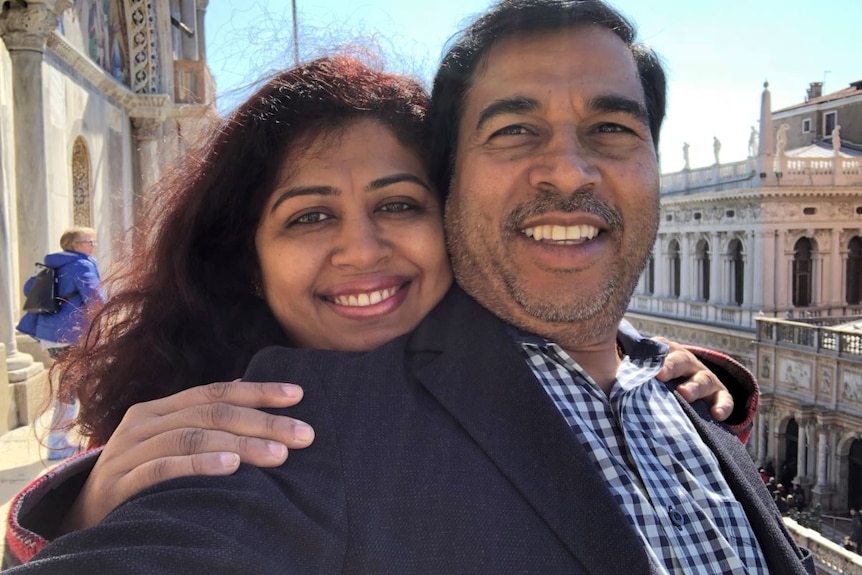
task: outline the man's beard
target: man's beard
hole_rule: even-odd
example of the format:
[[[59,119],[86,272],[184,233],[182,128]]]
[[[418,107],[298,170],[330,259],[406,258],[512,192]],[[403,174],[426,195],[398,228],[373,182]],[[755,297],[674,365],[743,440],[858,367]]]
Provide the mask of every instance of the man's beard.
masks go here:
[[[635,226],[650,226],[649,234],[638,230],[630,236],[629,245],[619,246],[621,257],[606,265],[614,267],[601,275],[600,285],[581,290],[575,283],[563,292],[552,293],[530,285],[522,275],[523,270],[514,269],[505,259],[505,250],[494,251],[486,238],[498,235],[504,245],[517,240],[526,218],[552,212],[563,213],[575,212],[595,214],[606,223],[603,232],[621,238],[623,225],[621,214],[588,192],[578,191],[565,198],[556,193],[540,193],[534,200],[516,207],[505,219],[502,233],[482,228],[482,221],[464,215],[454,199],[455,205],[447,205],[446,226],[448,243],[456,278],[460,286],[496,315],[518,327],[538,333],[537,328],[543,326],[558,336],[562,330],[579,341],[589,341],[615,328],[625,313],[651,250],[658,222],[657,210],[655,219],[646,218]],[[525,318],[514,309],[512,303],[536,321],[524,326]],[[486,254],[474,249],[483,244],[490,247]],[[638,239],[648,237],[647,243]],[[539,334],[548,337],[551,333]]]

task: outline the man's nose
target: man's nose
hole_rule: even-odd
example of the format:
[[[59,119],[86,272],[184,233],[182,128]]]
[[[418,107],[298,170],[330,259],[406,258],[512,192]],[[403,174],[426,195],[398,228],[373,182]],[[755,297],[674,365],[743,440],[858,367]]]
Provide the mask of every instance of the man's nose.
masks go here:
[[[550,187],[565,193],[584,188],[597,185],[601,180],[601,173],[597,163],[597,159],[591,150],[575,134],[567,134],[558,136],[551,140],[537,158],[529,173],[529,180],[534,189],[540,189]]]
[[[334,266],[352,268],[359,270],[370,270],[392,255],[392,246],[380,227],[370,216],[364,215],[360,217],[352,217],[344,219],[336,239],[336,244],[332,249],[331,261]]]

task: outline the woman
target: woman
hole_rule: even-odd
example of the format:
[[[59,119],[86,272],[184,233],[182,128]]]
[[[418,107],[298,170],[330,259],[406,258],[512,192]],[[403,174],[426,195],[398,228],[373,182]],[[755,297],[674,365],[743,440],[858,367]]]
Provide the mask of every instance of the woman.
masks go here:
[[[127,497],[160,480],[196,473],[229,474],[243,461],[260,466],[281,465],[289,447],[302,447],[311,442],[308,426],[247,408],[290,406],[301,397],[298,388],[281,384],[201,384],[240,376],[253,353],[271,344],[366,352],[414,328],[447,292],[452,280],[443,238],[440,197],[426,177],[426,94],[413,80],[378,72],[348,57],[324,58],[277,75],[235,111],[217,131],[205,152],[169,182],[146,242],[124,261],[123,273],[113,279],[112,298],[94,318],[86,340],[59,365],[66,379],[88,400],[78,421],[94,445],[106,444],[79,494],[72,480],[63,484],[71,492],[53,501],[54,509],[33,510],[52,483],[51,477],[38,483],[14,502],[9,547],[23,561],[45,543],[37,533],[52,533],[65,517],[61,532],[93,525]],[[663,377],[699,372],[687,394],[719,394],[690,352],[678,351]],[[93,455],[59,471],[60,479],[89,470]],[[49,515],[30,531],[21,522],[40,513]],[[716,399],[717,409],[728,411],[724,399]]]
[[[57,359],[64,350],[76,342],[86,327],[86,317],[82,310],[85,305],[104,302],[99,271],[95,258],[96,232],[93,228],[77,226],[66,229],[60,237],[61,252],[47,254],[44,259],[45,266],[53,268],[56,274],[56,299],[61,303],[55,313],[44,313],[28,310],[17,325],[19,331],[36,339],[52,359]],[[48,460],[61,460],[79,452],[78,446],[70,444],[65,433],[73,425],[75,410],[75,396],[69,393],[54,402],[52,422],[47,440]],[[29,296],[35,280],[35,275],[24,284],[24,294]]]

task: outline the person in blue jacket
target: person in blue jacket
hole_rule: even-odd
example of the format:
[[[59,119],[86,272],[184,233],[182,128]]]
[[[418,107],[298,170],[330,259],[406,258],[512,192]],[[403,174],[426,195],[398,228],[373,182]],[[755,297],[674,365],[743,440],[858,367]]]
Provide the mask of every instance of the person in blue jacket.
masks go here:
[[[57,291],[61,300],[59,309],[55,314],[26,312],[16,327],[19,331],[37,339],[53,360],[66,348],[75,343],[83,335],[86,325],[85,306],[93,302],[104,303],[104,295],[96,261],[93,256],[96,244],[96,231],[88,227],[73,227],[64,231],[60,239],[62,251],[45,255],[44,265],[55,268],[58,280]],[[47,442],[49,460],[63,459],[79,452],[79,446],[71,444],[65,434],[72,424],[76,408],[74,397],[60,397],[55,401],[53,415]],[[29,294],[35,275],[24,284],[24,295]]]

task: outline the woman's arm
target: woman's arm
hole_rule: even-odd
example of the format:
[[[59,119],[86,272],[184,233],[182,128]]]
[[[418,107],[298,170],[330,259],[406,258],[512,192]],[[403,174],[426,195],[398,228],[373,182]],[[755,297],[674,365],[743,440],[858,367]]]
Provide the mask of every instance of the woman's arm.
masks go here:
[[[194,475],[229,475],[237,469],[240,461],[261,467],[274,467],[283,463],[289,449],[305,448],[313,439],[313,430],[304,423],[265,413],[253,408],[290,406],[300,401],[303,391],[297,386],[268,383],[229,382],[192,388],[165,398],[131,407],[94,465],[71,462],[71,467],[52,479],[51,491],[65,494],[62,498],[54,497],[50,503],[42,500],[46,489],[26,491],[19,495],[23,504],[10,510],[8,534],[16,533],[37,545],[24,545],[10,540],[9,548],[17,551],[12,559],[25,562],[54,536],[95,525],[120,503],[146,488],[168,479]],[[712,404],[712,414],[718,420],[727,420],[735,434],[743,441],[747,439],[757,404],[758,391],[756,382],[747,370],[727,355],[703,348],[687,347],[664,340],[671,350],[658,376],[659,380],[688,379],[676,389],[690,402],[703,399]]]
[[[299,386],[277,383],[254,383],[235,381],[195,387],[161,399],[136,405],[129,409],[119,426],[101,452],[89,453],[59,466],[33,483],[16,496],[7,521],[7,551],[3,567],[26,562],[52,539],[62,534],[95,525],[119,504],[146,488],[166,480],[190,475],[228,475],[235,472],[241,461],[260,467],[276,467],[285,461],[289,449],[305,448],[313,441],[314,433],[310,426],[291,418],[272,415],[254,408],[293,406],[302,399],[302,390]]]

